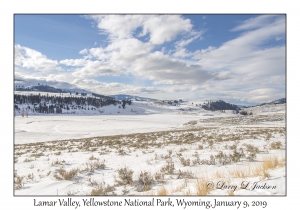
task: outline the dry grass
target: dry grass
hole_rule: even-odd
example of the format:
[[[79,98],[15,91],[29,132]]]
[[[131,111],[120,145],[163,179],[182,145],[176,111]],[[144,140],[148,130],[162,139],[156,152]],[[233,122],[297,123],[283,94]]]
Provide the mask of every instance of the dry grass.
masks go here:
[[[16,173],[18,172],[16,170],[14,173],[14,189],[20,189],[24,187],[24,183],[23,181],[25,177],[24,176],[20,176]]]
[[[164,178],[165,174],[161,172],[156,172],[154,175],[155,181],[157,181],[159,183],[164,183]]]
[[[265,158],[264,158],[262,163],[260,165],[254,166],[248,166],[247,168],[241,169],[235,169],[229,172],[229,174],[237,178],[243,178],[252,176],[257,177],[257,176],[261,177],[261,179],[269,178],[270,177],[270,173],[269,175],[268,170],[272,170],[279,167],[284,167],[285,165],[285,158],[279,158],[275,156],[269,156]]]
[[[27,158],[22,162],[31,162],[35,160],[28,158]]]
[[[33,173],[29,173],[26,178],[28,180],[34,181],[35,179],[35,177]]]
[[[105,169],[106,165],[105,166],[105,161],[104,159],[101,163],[99,159],[96,159],[96,161],[90,161],[85,163],[86,167],[80,172],[89,172],[93,173],[95,170],[96,169]]]
[[[271,150],[280,149],[282,145],[283,144],[279,141],[275,142],[273,142],[270,144],[270,148]]]
[[[185,193],[184,192],[185,196],[190,196],[191,194],[190,189],[188,189]]]
[[[270,174],[267,172],[270,170],[272,170],[276,168],[285,166],[285,158],[281,158],[281,159],[277,157],[271,156],[265,157],[263,161],[259,166],[252,168],[252,175],[255,176],[260,176],[262,180],[270,177]]]
[[[245,128],[241,129],[237,128],[229,134],[225,134],[223,130],[209,127],[204,128],[196,128],[180,130],[176,130],[156,132],[152,132],[140,134],[132,134],[111,136],[107,136],[90,138],[59,141],[45,142],[31,143],[23,145],[15,145],[15,154],[24,157],[24,154],[33,153],[31,157],[38,158],[43,155],[46,156],[50,154],[55,155],[60,155],[66,152],[74,152],[87,151],[89,152],[98,150],[100,155],[115,151],[120,155],[126,155],[132,149],[146,149],[150,147],[155,148],[162,148],[166,146],[194,144],[196,146],[195,150],[202,150],[205,143],[211,148],[214,148],[216,142],[223,142],[235,140],[242,140],[250,137],[251,136],[261,138],[276,132],[279,133],[285,133],[285,128],[273,128],[249,129]],[[211,122],[223,120],[226,124],[238,119],[232,118],[221,119],[218,118],[214,119],[207,119],[202,122]],[[182,147],[179,152],[184,152],[188,148]],[[91,156],[89,160],[94,160],[95,156]],[[113,150],[106,151],[105,148],[109,148]],[[127,152],[122,148],[127,148]],[[221,131],[222,135],[217,134]],[[121,147],[115,145],[123,145]],[[167,157],[171,157],[170,153]],[[41,153],[37,153],[38,150]],[[29,161],[33,160],[27,159]]]
[[[286,162],[285,158],[278,159],[280,158],[272,156],[267,156],[269,157],[264,158],[263,162],[261,166],[263,171],[265,171],[277,168],[277,167],[281,167],[285,166],[285,162]]]
[[[224,178],[225,176],[225,172],[223,171],[216,171],[213,176],[216,180],[217,179]]]
[[[208,180],[198,180],[197,178],[196,185],[196,195],[200,196],[207,195],[211,192],[212,189],[208,186],[208,182],[209,184]]]
[[[166,165],[162,168],[161,168],[160,172],[161,170],[161,173],[169,174],[173,174],[175,170],[174,163],[172,160],[173,159],[169,159],[168,161],[167,159],[167,165]]]
[[[97,158],[92,154],[89,158],[89,160],[99,160],[99,158]]]
[[[179,169],[177,173],[177,179],[191,179],[195,178],[195,176],[193,172],[191,171],[182,171]]]
[[[198,145],[197,149],[199,150],[203,150],[203,145]]]
[[[102,196],[113,195],[116,193],[112,192],[115,190],[114,186],[109,186],[111,185],[104,186],[104,184],[99,184],[101,185],[97,186],[97,188],[92,190],[90,194],[92,196]]]
[[[228,190],[227,192],[229,196],[234,196],[235,194],[234,195],[234,190]]]
[[[64,160],[59,160],[57,159],[56,161],[52,161],[51,166],[59,165],[63,165],[67,162]]]
[[[19,161],[30,162],[44,154],[48,159],[48,163],[57,168],[63,166],[55,172],[52,168],[54,175],[58,179],[71,179],[78,174],[84,172],[76,169],[68,171],[65,170],[64,165],[69,165],[63,160],[52,160],[60,155],[65,154],[68,152],[84,152],[83,156],[89,160],[86,169],[91,172],[97,169],[102,169],[106,168],[105,161],[99,161],[99,155],[108,154],[111,152],[121,155],[135,151],[143,150],[146,155],[155,149],[166,149],[168,153],[161,157],[167,161],[158,172],[153,174],[153,176],[141,173],[137,180],[132,180],[133,171],[125,167],[118,170],[115,177],[116,181],[119,186],[124,186],[123,195],[128,193],[126,186],[130,185],[135,187],[140,186],[137,191],[148,191],[153,184],[155,179],[155,184],[164,183],[169,179],[184,179],[196,181],[195,175],[188,171],[182,171],[174,168],[181,165],[187,167],[192,165],[212,165],[216,164],[225,165],[232,163],[243,161],[251,154],[255,155],[259,151],[255,146],[243,144],[244,153],[241,149],[241,140],[250,138],[254,136],[261,140],[266,134],[275,132],[274,128],[259,129],[235,128],[230,134],[226,133],[226,129],[205,128],[157,132],[138,134],[121,135],[106,137],[93,137],[93,139],[83,139],[47,142],[21,145],[15,145],[16,154],[21,155],[15,158],[15,162]],[[271,157],[265,158],[262,163],[251,167],[249,166],[229,170],[224,167],[214,173],[209,173],[209,177],[205,177],[201,182],[200,176],[196,183],[197,195],[205,195],[209,194],[211,190],[207,188],[207,183],[204,180],[208,180],[222,179],[231,176],[237,178],[244,178],[254,176],[258,176],[265,179],[270,177],[269,170],[284,166],[285,159]],[[163,187],[151,190],[156,195],[165,195],[177,192],[187,195],[191,194],[190,190],[182,185],[173,190],[172,189]],[[232,149],[234,154],[220,152],[220,154],[208,156],[200,156],[197,152],[193,156],[197,158],[194,160],[187,157],[185,153],[194,152],[198,151],[201,155],[222,150],[222,144],[228,145],[227,150]],[[91,180],[91,185],[94,189],[93,195],[105,195],[104,189],[105,185],[101,187],[99,183]],[[151,161],[152,166],[156,163],[162,164],[159,153],[155,155],[155,160]],[[279,143],[272,145],[273,138],[270,142],[263,142],[268,146],[278,148]],[[180,151],[184,154],[178,154],[175,149],[177,145],[181,145]],[[280,133],[286,130],[276,127],[276,132]],[[27,154],[22,151],[35,151],[34,155]],[[22,177],[16,178],[17,183],[22,183]],[[207,146],[217,149],[210,152]],[[31,181],[31,175],[24,178]],[[97,148],[95,154],[90,153]],[[231,146],[234,139],[235,145]],[[226,192],[230,195],[234,192]],[[207,160],[202,158],[211,157]],[[49,168],[48,177],[51,173]],[[19,187],[23,184],[17,184]]]
[[[61,151],[54,153],[54,155],[61,155]]]
[[[259,176],[262,180],[270,177],[268,170],[276,169],[276,168],[285,166],[285,158],[279,158],[275,156],[269,156],[265,158],[264,158],[263,162],[259,165],[255,166],[250,166],[243,168],[238,168],[228,171],[229,175],[234,177],[237,178],[245,178],[254,176],[255,177]],[[208,186],[208,180],[213,180],[223,178],[225,177],[226,171],[216,171],[211,177],[200,180],[197,179],[196,184],[196,195],[208,195],[212,189]],[[227,191],[228,195],[234,195],[234,191],[230,190]]]
[[[71,180],[73,178],[77,175],[79,170],[77,169],[71,169],[70,171],[66,171],[62,166],[61,168],[57,169],[58,174],[56,174],[53,176],[57,179]]]
[[[157,190],[157,195],[160,196],[166,196],[167,195],[167,191],[165,187],[163,185],[161,188]]]
[[[133,177],[132,179],[133,174],[133,170],[130,169],[126,167],[122,168],[121,168],[117,170],[118,174],[118,178],[120,179],[116,179],[117,184],[120,186],[126,185],[130,184],[128,185],[133,185]]]
[[[172,190],[172,194],[176,193],[177,192],[182,192],[183,190],[187,185],[187,181],[183,182],[180,186],[179,184],[175,189]]]
[[[137,191],[141,192],[142,191],[147,191],[151,189],[151,186],[154,182],[154,180],[150,172],[148,172],[144,171],[146,172],[141,172],[138,178],[138,180]]]
[[[239,169],[237,168],[230,171],[229,170],[229,174],[237,178],[243,178],[251,176],[251,172],[250,167],[246,167],[248,168]]]
[[[190,166],[190,162],[191,162],[189,158],[185,159],[182,157],[179,158],[179,159],[182,165],[185,166]]]

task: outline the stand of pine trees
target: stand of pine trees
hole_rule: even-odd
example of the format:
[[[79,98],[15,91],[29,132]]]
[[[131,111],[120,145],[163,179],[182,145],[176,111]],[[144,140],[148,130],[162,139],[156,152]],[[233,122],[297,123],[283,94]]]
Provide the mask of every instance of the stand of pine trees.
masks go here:
[[[87,97],[65,96],[59,96],[39,95],[24,95],[14,94],[14,109],[21,111],[18,105],[26,104],[28,109],[38,113],[62,113],[62,109],[70,110],[73,109],[82,109],[89,110],[90,108],[87,106],[93,106],[91,109],[100,108],[100,107],[107,106],[112,104],[114,105],[121,104],[121,102],[114,99],[106,96],[102,97]],[[132,102],[126,101],[125,104],[127,103],[129,104]]]
[[[233,104],[227,103],[221,100],[220,100],[213,102],[214,101],[209,101],[206,103],[202,105],[202,109],[203,108],[207,110],[239,110],[239,107]]]

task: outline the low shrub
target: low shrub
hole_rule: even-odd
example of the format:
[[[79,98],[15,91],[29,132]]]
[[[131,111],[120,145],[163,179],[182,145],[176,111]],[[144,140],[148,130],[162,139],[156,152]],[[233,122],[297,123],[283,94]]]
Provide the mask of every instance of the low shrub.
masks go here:
[[[270,144],[270,148],[271,150],[280,149],[282,145],[283,144],[279,141],[275,142],[273,142]]]
[[[151,185],[153,184],[154,180],[150,173],[148,172],[141,172],[138,179],[137,191],[141,192],[142,191],[147,191],[151,189]]]
[[[127,185],[127,184],[131,185],[133,184],[133,180],[132,178],[133,174],[133,170],[131,170],[126,167],[122,168],[121,168],[117,170],[118,174],[118,179],[116,179],[117,184],[121,186],[123,185]]]
[[[70,180],[75,177],[78,173],[79,170],[77,169],[72,169],[69,171],[67,171],[62,167],[57,170],[58,174],[54,175],[54,177],[58,179]]]

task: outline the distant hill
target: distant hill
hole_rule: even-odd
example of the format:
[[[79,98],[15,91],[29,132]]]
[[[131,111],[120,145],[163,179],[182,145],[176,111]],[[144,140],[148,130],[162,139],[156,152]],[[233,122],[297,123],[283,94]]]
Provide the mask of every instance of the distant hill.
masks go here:
[[[100,112],[99,108],[108,106],[113,105],[125,108],[126,104],[131,104],[131,101],[123,100],[122,102],[108,96],[97,94],[81,89],[76,88],[72,89],[63,89],[57,88],[47,85],[40,84],[36,85],[29,84],[21,80],[15,79],[16,83],[15,84],[14,105],[15,111],[21,112],[23,110],[28,110],[30,114],[37,113],[49,114],[64,113],[75,113],[82,112],[86,113],[91,112]],[[46,94],[41,94],[42,91]]]
[[[270,104],[281,104],[286,103],[286,98],[282,98],[277,100],[276,100],[269,103]]]
[[[110,95],[110,97],[114,98],[116,100],[128,100],[143,101],[156,101],[156,99],[148,98],[137,96],[127,95],[123,94],[119,94],[117,95]]]
[[[36,94],[24,95],[14,94],[14,109],[17,111],[27,110],[31,113],[41,113],[45,114],[58,113],[64,113],[66,112],[75,113],[81,110],[81,111],[86,110],[90,111],[95,110],[99,110],[99,108],[104,107],[111,105],[119,106],[125,108],[126,103],[130,105],[132,103],[129,101],[125,101],[121,102],[109,97],[88,97],[90,96],[84,97],[68,95],[66,96],[61,95],[57,96],[55,95],[51,95],[47,93],[47,95]]]
[[[286,103],[286,98],[280,98],[282,99],[278,99],[268,103],[263,103],[256,106],[259,106],[267,105],[276,104],[282,104]]]
[[[54,84],[51,85],[51,81],[50,84],[46,81],[38,81],[24,80],[14,78],[14,90],[17,91],[34,91],[39,92],[58,93],[70,93],[75,94],[79,95],[83,94],[86,95],[90,95],[93,93],[92,92],[82,89],[70,84],[64,84],[64,85],[60,84],[59,88]],[[61,87],[64,86],[65,85],[65,87]]]
[[[56,88],[46,85],[42,85],[27,87],[25,87],[21,85],[16,85],[15,88],[16,91],[35,91],[44,92],[61,93],[67,93],[67,92],[61,89]]]
[[[241,109],[248,108],[248,106],[242,105],[236,105]]]
[[[217,101],[210,101],[204,104],[202,104],[202,108],[206,110],[213,110],[211,111],[218,110],[240,110],[240,108],[236,105],[224,102],[225,101],[219,100]]]

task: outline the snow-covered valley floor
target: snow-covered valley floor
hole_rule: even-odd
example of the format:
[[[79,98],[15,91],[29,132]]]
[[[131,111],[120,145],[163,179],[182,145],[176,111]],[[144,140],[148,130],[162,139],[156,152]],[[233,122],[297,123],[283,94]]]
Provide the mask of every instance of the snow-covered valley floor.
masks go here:
[[[113,115],[79,116],[66,115],[15,117],[15,146],[14,150],[15,186],[15,195],[145,195],[286,195],[286,155],[285,151],[286,141],[285,105],[256,108],[251,116],[243,116],[227,113],[187,111],[174,111],[140,115]]]

